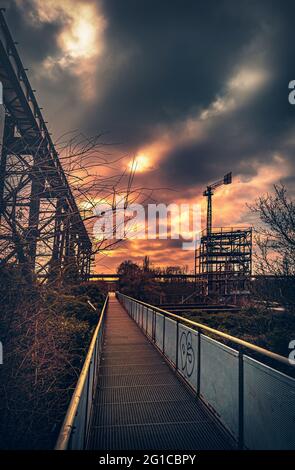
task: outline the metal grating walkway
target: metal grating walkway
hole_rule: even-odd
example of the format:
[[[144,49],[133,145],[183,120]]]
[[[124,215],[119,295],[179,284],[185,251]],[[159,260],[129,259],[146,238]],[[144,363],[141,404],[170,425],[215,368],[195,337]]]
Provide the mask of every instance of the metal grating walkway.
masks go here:
[[[90,448],[104,450],[174,450],[231,449],[230,440],[203,406],[186,388],[166,363],[160,354],[148,340],[114,297],[110,297],[108,310],[106,318],[104,347],[99,376],[97,394],[94,406],[94,414],[90,437]]]

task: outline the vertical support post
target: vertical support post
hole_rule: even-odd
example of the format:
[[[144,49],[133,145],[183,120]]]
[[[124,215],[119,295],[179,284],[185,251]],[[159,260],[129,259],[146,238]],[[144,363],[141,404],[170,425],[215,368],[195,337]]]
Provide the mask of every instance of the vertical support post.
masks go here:
[[[67,211],[65,214],[65,225],[64,229],[65,231],[64,235],[65,239],[65,256],[66,264],[68,264],[68,260],[70,255],[70,215],[69,211],[70,211],[69,207],[67,205]]]
[[[82,237],[78,236],[76,242],[77,246],[76,261],[77,266],[79,274],[80,279],[84,279],[83,275],[82,264],[82,255],[81,248],[82,250],[81,238]]]
[[[30,198],[29,223],[28,231],[29,245],[28,253],[32,270],[34,271],[37,253],[37,243],[39,223],[41,194],[44,188],[42,182],[41,184],[38,168],[38,161],[34,161],[34,174],[32,178],[32,182]]]
[[[197,256],[198,250],[197,252],[197,247],[196,245],[194,252],[194,289],[196,292],[197,280]]]
[[[1,153],[0,170],[0,221],[1,219],[1,215],[5,209],[4,204],[4,192],[6,173],[6,167],[8,152],[9,141],[13,138],[14,132],[14,122],[10,116],[4,115],[4,119],[3,142],[0,148]]]
[[[250,267],[249,272],[250,270],[249,275],[251,278],[252,274],[252,247],[253,239],[252,241],[253,235],[253,231],[251,227],[250,232],[249,246],[250,260],[250,264],[249,262]]]
[[[95,343],[94,355],[93,356],[94,360],[93,373],[92,387],[92,391],[96,390],[95,389],[96,381],[97,370],[96,372],[97,364],[97,352],[99,336],[98,336]]]
[[[54,230],[54,237],[52,253],[51,266],[51,272],[54,277],[58,275],[60,271],[61,267],[61,252],[60,248],[61,242],[61,235],[62,213],[62,203],[61,198],[57,198],[56,204]]]
[[[76,237],[76,233],[74,229],[73,224],[72,216],[70,216],[69,232],[68,247],[68,259],[70,268],[75,276],[78,274],[77,269],[78,269],[76,256],[75,247]]]
[[[211,187],[207,187],[206,194],[208,199],[207,200],[207,236],[209,236],[211,235],[212,225],[212,197],[213,193]]]
[[[239,407],[239,426],[238,445],[239,449],[243,449],[244,447],[244,367],[243,354],[241,350],[239,352]]]
[[[143,332],[145,331],[144,326],[144,307],[145,309],[144,305],[140,304],[141,308],[141,314],[142,312],[141,321],[141,328]]]
[[[86,396],[86,400],[85,417],[84,430],[83,449],[87,448],[86,447],[87,441],[87,431],[88,425],[87,427],[88,421],[88,413],[89,395],[89,389],[90,375],[88,370],[87,379]],[[89,370],[90,370],[92,362],[92,359],[90,363]]]
[[[145,331],[147,335],[148,333],[148,322],[149,314],[149,310],[150,309],[146,308],[146,320]]]
[[[83,247],[80,246],[80,273],[81,277],[83,280],[87,280],[87,262],[86,255],[83,250]]]
[[[86,280],[90,280],[89,279],[91,268],[91,250],[90,248],[88,252],[87,250],[87,265],[86,276]]]
[[[163,325],[163,354],[165,354],[165,320],[166,316],[164,314],[163,316],[163,320],[164,318]]]
[[[179,320],[177,320],[176,323],[176,329],[177,327],[176,336],[176,370],[178,369],[179,355],[178,351],[179,347]]]
[[[211,257],[212,253],[212,199],[213,192],[211,187],[209,185],[204,193],[207,197],[207,231],[206,235],[207,239],[207,251],[206,255],[207,259],[207,282],[208,296],[212,295],[213,284],[212,273],[212,261]]]
[[[197,363],[197,396],[200,396],[201,374],[201,331],[198,327],[198,337],[197,335],[198,341],[198,346]]]
[[[55,216],[54,238],[53,249],[53,253],[52,257],[56,262],[59,258],[59,250],[60,244],[61,232],[60,225],[61,227],[62,206],[62,202],[60,198],[57,198]]]
[[[156,341],[156,313],[154,309],[153,311],[153,319],[152,334],[152,338],[155,343]]]

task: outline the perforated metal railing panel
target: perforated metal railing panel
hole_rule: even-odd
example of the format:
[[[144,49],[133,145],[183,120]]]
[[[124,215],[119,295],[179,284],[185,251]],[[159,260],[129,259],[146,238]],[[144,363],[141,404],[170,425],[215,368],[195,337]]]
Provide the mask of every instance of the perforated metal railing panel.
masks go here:
[[[136,323],[131,319],[114,296],[110,300],[106,319],[103,355],[101,360],[97,394],[94,406],[94,413],[90,436],[89,448],[93,449],[116,450],[172,450],[231,449],[231,441],[223,430],[204,407],[187,389],[166,363],[161,355],[142,333]]]

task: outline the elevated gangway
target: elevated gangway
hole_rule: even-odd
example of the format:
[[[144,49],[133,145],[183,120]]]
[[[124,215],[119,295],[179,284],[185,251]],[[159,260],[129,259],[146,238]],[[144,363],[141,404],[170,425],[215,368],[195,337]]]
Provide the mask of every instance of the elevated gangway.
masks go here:
[[[204,450],[244,448],[249,449],[295,449],[294,425],[295,417],[295,378],[262,362],[267,360],[291,371],[289,359],[242,340],[119,293],[111,293],[104,306],[80,377],[57,442],[56,449],[138,450]],[[224,344],[224,340],[232,345]]]

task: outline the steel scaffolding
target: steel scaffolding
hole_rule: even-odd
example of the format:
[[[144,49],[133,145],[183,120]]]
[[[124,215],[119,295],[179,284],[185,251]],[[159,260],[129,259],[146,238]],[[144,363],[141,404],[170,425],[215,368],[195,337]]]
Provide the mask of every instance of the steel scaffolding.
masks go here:
[[[195,274],[207,282],[202,282],[203,294],[211,297],[220,296],[229,296],[244,294],[248,291],[248,283],[250,279],[252,270],[252,228],[213,228],[209,234],[205,229],[201,235],[200,247],[196,250],[195,257]]]

